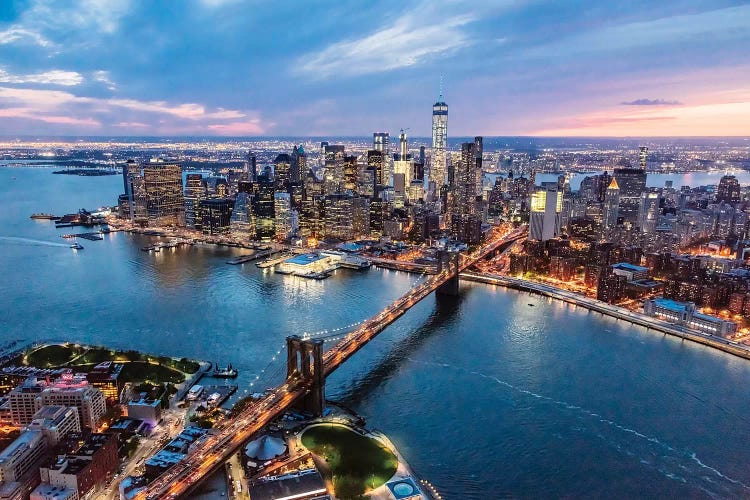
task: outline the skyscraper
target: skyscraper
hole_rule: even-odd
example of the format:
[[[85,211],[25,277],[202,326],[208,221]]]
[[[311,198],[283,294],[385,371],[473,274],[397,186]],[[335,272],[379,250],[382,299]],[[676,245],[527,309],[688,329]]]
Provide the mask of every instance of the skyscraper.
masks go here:
[[[475,185],[475,193],[478,197],[482,195],[483,163],[482,165],[483,157],[483,137],[479,136],[474,137],[475,147],[475,178],[476,176]]]
[[[531,196],[530,225],[529,239],[543,241],[558,237],[561,229],[562,193],[558,191],[556,183],[543,183],[542,187],[536,190]]]
[[[638,218],[638,225],[643,233],[655,233],[660,213],[660,208],[662,195],[660,190],[651,188],[649,191],[644,191],[641,195]]]
[[[411,156],[408,152],[408,146],[407,137],[405,131],[401,129],[399,137],[399,153],[394,154],[394,158],[393,175],[399,174],[403,174],[405,186],[409,186],[412,179]]]
[[[717,190],[716,201],[730,203],[738,203],[741,199],[741,188],[738,179],[732,175],[724,175],[719,182]]]
[[[616,180],[613,177],[606,191],[604,201],[602,223],[602,228],[605,230],[609,230],[613,228],[617,225],[617,221],[619,214],[620,189]]]
[[[180,164],[159,162],[144,163],[143,170],[143,178],[146,203],[146,210],[149,224],[156,226],[184,226],[184,215],[185,206],[183,194],[182,169]]]
[[[442,90],[437,101],[433,106],[432,119],[432,152],[431,165],[428,178],[429,182],[434,182],[436,191],[447,183],[447,165],[448,161],[447,150],[448,105],[443,101]]]
[[[641,169],[646,170],[647,164],[648,151],[648,147],[642,146],[639,149],[639,164]]]
[[[382,151],[376,150],[369,150],[367,153],[367,162],[368,166],[373,168],[375,173],[375,183],[380,186],[384,186],[388,184],[389,180],[384,176],[384,163],[386,160],[385,155]]]
[[[248,173],[248,180],[253,181],[257,181],[258,175],[257,166],[257,162],[255,154],[251,151],[249,151],[246,163],[246,169]]]
[[[389,154],[389,132],[375,132],[373,135],[373,149],[380,151],[387,157]]]
[[[207,198],[206,187],[204,183],[202,174],[195,173],[186,175],[186,183],[184,196],[185,204],[185,219],[186,227],[190,229],[201,230],[200,203]]]
[[[646,188],[646,181],[647,175],[645,169],[641,168],[616,168],[614,172],[614,176],[620,189],[620,198],[619,215],[625,220],[633,223],[637,223],[641,194]]]

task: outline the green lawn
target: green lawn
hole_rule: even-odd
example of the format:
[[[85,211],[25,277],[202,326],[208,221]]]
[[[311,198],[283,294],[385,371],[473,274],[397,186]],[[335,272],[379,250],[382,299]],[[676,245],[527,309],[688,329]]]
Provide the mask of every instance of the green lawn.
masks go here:
[[[361,498],[366,491],[376,488],[388,481],[396,471],[398,463],[397,457],[389,450],[375,440],[358,434],[348,428],[338,425],[319,425],[306,430],[302,436],[302,444],[307,448],[324,459],[330,468],[336,496],[342,499],[350,499]]]
[[[181,382],[185,379],[183,374],[170,368],[164,366],[142,362],[129,362],[124,364],[121,374],[121,381],[126,382],[139,382],[146,381],[155,384],[159,384],[167,382],[176,384]]]
[[[83,348],[77,347],[73,345],[63,345],[54,344],[41,347],[29,353],[23,358],[23,362],[28,365],[43,368],[57,367],[66,363],[78,355],[83,352]]]

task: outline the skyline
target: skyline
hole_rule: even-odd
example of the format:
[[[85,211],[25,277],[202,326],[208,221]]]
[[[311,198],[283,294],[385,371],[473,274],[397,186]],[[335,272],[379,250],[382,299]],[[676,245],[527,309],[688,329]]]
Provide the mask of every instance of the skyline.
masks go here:
[[[410,136],[430,136],[430,109],[438,97],[441,75],[450,112],[448,136],[626,137],[750,136],[750,92],[742,86],[750,72],[742,50],[749,41],[750,5],[740,2],[676,2],[655,6],[643,1],[592,6],[577,3],[488,1],[468,9],[456,2],[386,2],[356,8],[319,0],[302,12],[292,2],[250,2],[239,0],[192,0],[182,12],[175,6],[152,7],[127,0],[40,1],[18,0],[1,5],[0,9],[0,136],[172,136],[195,135],[236,136],[367,136],[377,130],[410,129]]]

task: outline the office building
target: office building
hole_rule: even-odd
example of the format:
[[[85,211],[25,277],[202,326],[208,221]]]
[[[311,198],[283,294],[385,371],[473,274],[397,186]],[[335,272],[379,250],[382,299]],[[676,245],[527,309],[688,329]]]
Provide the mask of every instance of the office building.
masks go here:
[[[289,193],[283,192],[276,192],[274,196],[274,218],[275,238],[280,241],[283,241],[290,237],[297,230],[295,220],[296,214],[291,207],[291,198]]]
[[[604,199],[602,222],[602,226],[605,231],[613,229],[618,224],[620,190],[616,180],[613,178],[609,186],[607,187]]]
[[[353,228],[353,210],[351,197],[344,195],[333,195],[325,197],[325,226],[324,233],[325,237],[346,241],[353,239],[354,235]]]
[[[638,226],[642,233],[652,233],[656,232],[656,228],[659,221],[662,199],[661,190],[652,188],[642,193],[639,205],[638,222]]]
[[[533,240],[546,241],[550,239],[559,237],[561,229],[561,213],[562,209],[563,193],[558,191],[556,183],[543,183],[542,187],[538,189],[531,195],[530,214],[530,222],[529,239]]]
[[[145,192],[147,218],[149,226],[185,226],[185,209],[182,178],[182,169],[179,164],[153,161],[142,165],[143,179],[143,188]]]
[[[323,190],[326,195],[341,193],[343,189],[344,177],[344,168],[345,150],[343,145],[327,145],[324,149],[324,157]]]
[[[716,201],[718,202],[733,203],[737,203],[741,201],[741,188],[738,179],[732,175],[724,175],[720,180],[717,188]]]
[[[57,456],[52,463],[40,468],[40,479],[43,484],[65,488],[76,491],[79,498],[83,498],[96,487],[104,484],[117,470],[119,464],[117,437],[113,434],[107,434],[93,433],[86,438],[81,446],[64,455]]]
[[[444,101],[441,91],[437,102],[433,105],[432,120],[432,152],[431,163],[428,178],[429,182],[435,184],[435,189],[439,190],[442,186],[447,184],[447,168],[448,162],[447,139],[448,111],[448,106]]]
[[[274,181],[277,189],[281,189],[288,185],[291,180],[292,171],[292,158],[287,153],[280,153],[274,160]]]
[[[252,208],[252,195],[244,191],[240,191],[236,196],[230,219],[230,233],[236,238],[245,241],[254,240],[256,237],[256,227],[254,214]]]
[[[373,149],[383,153],[384,157],[388,157],[390,153],[389,144],[389,132],[375,132],[373,135]]]
[[[687,327],[701,332],[726,338],[732,338],[735,334],[738,326],[733,322],[698,312],[694,303],[690,302],[679,302],[674,300],[663,298],[650,299],[645,301],[643,306],[645,314],[662,319],[666,321]]]
[[[32,430],[26,430],[0,453],[0,491],[11,495],[2,494],[7,498],[20,499],[28,498],[30,491],[39,484],[39,467],[46,459],[49,448],[45,437],[40,431]]]
[[[257,196],[254,200],[253,210],[255,214],[256,227],[257,231],[257,238],[266,241],[273,239],[276,235],[275,230],[275,191],[273,183],[265,181],[260,183]]]
[[[646,189],[646,173],[645,169],[629,168],[616,168],[614,172],[614,177],[620,189],[619,210],[619,215],[625,221],[636,224],[638,218],[641,195]]]
[[[642,146],[640,147],[639,148],[639,163],[640,169],[644,170],[645,171],[647,167],[648,151],[648,147]]]
[[[98,364],[86,374],[86,378],[92,385],[100,390],[108,401],[113,403],[118,401],[121,387],[119,380],[123,365],[119,363],[114,363],[110,361],[106,361]]]
[[[45,437],[49,446],[54,447],[64,439],[68,435],[73,432],[80,432],[81,428],[77,409],[73,407],[69,407],[54,405],[43,406],[36,412],[32,418],[32,422],[26,427],[30,430],[40,431]]]
[[[413,172],[411,155],[408,152],[408,143],[405,131],[402,129],[399,136],[399,152],[393,155],[393,163],[394,189],[395,187],[395,176],[398,174],[403,175],[403,180],[405,187],[411,184]]]
[[[386,186],[390,181],[385,176],[385,169],[384,165],[386,160],[385,154],[381,151],[375,150],[369,150],[367,153],[367,165],[374,170],[376,186]]]
[[[105,398],[102,392],[91,384],[83,377],[65,374],[60,379],[48,385],[39,395],[38,402],[39,407],[51,405],[74,407],[78,409],[81,426],[96,429],[106,410]]]
[[[307,162],[307,156],[302,145],[298,145],[292,149],[289,179],[290,183],[298,183],[302,181],[302,176],[308,171]]]
[[[207,198],[207,190],[203,179],[203,175],[198,173],[192,173],[186,175],[186,183],[184,196],[185,204],[185,224],[188,229],[201,230],[200,215],[200,203]]]
[[[213,198],[202,201],[200,206],[201,226],[202,233],[206,235],[217,235],[228,234],[230,230],[230,223],[233,204],[231,200],[227,198]]]
[[[141,399],[128,401],[127,412],[128,418],[141,420],[147,424],[152,428],[156,426],[161,419],[161,400],[149,400],[145,398],[141,398]]]

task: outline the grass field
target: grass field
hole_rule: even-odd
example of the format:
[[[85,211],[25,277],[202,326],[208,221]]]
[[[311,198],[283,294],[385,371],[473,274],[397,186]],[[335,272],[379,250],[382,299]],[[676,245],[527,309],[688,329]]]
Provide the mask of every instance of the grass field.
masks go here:
[[[193,373],[199,369],[200,365],[192,360],[151,356],[132,351],[116,351],[101,347],[85,347],[72,344],[51,344],[36,349],[20,357],[17,361],[25,365],[43,368],[53,368],[65,366],[81,372],[88,372],[98,363],[106,361],[115,361],[124,365],[120,380],[124,382],[133,382],[137,383],[147,381],[157,384],[168,383],[176,384],[181,382],[186,378],[182,372]]]
[[[378,487],[387,482],[395,474],[398,464],[397,457],[389,450],[376,440],[359,434],[346,427],[339,425],[317,425],[304,431],[301,439],[304,446],[324,459],[330,468],[336,496],[342,499],[354,499],[361,498],[368,491]]]

